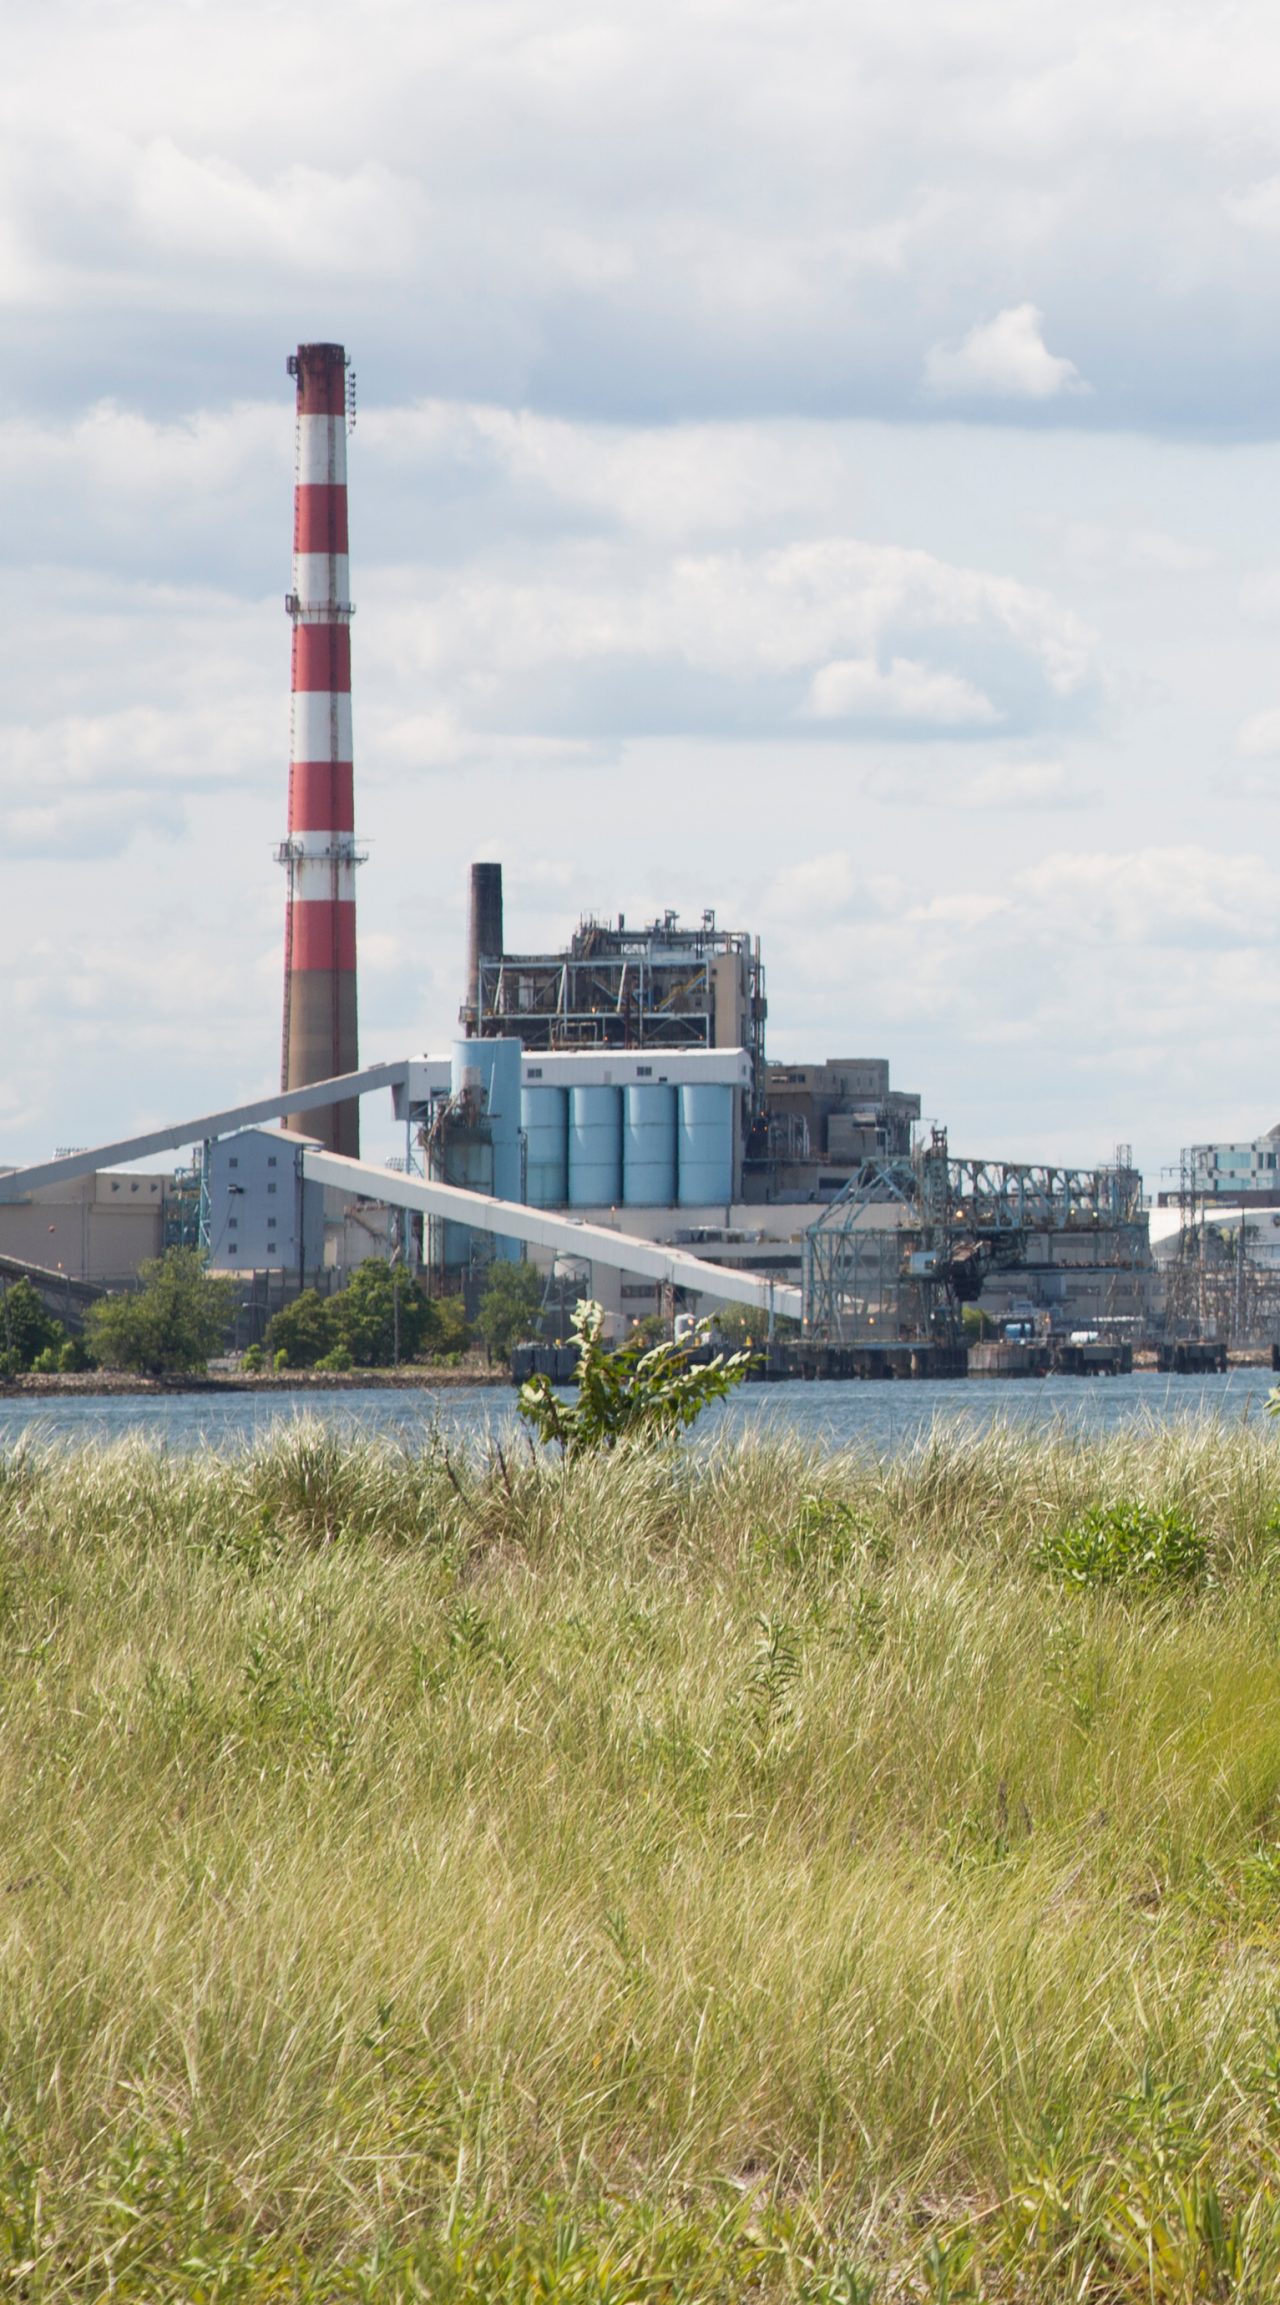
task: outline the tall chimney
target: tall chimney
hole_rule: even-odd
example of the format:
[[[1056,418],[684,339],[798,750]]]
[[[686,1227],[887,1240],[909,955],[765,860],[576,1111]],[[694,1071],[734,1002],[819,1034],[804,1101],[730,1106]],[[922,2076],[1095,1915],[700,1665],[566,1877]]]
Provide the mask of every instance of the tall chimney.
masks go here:
[[[476,862],[471,865],[466,1001],[459,1015],[469,1034],[478,1034],[481,1022],[480,961],[502,957],[504,936],[502,866],[497,862]]]
[[[358,1069],[355,870],[361,860],[354,837],[346,450],[348,393],[346,355],[341,344],[300,345],[287,367],[296,380],[296,468],[293,588],[285,603],[292,622],[292,724],[288,836],[276,854],[288,870],[281,1086],[289,1090]],[[320,1139],[326,1149],[356,1157],[359,1150],[359,1106],[356,1100],[288,1118],[284,1127]]]

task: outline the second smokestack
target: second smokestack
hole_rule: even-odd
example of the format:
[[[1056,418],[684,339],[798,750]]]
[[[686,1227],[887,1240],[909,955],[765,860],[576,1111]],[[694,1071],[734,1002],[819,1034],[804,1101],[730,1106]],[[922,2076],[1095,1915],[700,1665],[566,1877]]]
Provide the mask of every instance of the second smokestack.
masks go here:
[[[471,865],[469,912],[466,996],[459,1018],[469,1034],[479,1034],[481,1022],[481,962],[502,958],[504,936],[502,866],[497,862],[476,862]]]

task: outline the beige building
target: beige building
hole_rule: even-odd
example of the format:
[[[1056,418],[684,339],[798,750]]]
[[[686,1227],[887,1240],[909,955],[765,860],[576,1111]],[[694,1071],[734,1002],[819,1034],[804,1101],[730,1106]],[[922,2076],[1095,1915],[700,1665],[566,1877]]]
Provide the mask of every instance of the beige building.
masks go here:
[[[0,1203],[0,1256],[67,1274],[72,1279],[112,1286],[131,1280],[141,1262],[163,1253],[167,1175],[98,1172],[37,1190],[12,1203]]]

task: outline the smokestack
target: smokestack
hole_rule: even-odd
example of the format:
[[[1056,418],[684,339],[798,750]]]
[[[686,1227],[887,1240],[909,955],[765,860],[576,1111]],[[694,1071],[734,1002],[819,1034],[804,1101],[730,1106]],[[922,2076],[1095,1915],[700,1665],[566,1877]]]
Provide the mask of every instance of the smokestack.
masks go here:
[[[277,853],[288,872],[282,1067],[282,1085],[287,1091],[358,1068],[355,902],[355,868],[361,860],[354,838],[346,451],[348,394],[346,354],[339,344],[300,345],[287,367],[296,380],[296,468],[293,588],[285,603],[292,622],[292,724],[288,837]],[[295,1114],[283,1126],[321,1140],[328,1150],[356,1157],[359,1150],[359,1102],[355,1100],[325,1110]]]
[[[481,1018],[480,960],[501,958],[504,938],[502,867],[498,862],[478,862],[471,865],[466,1003],[460,1013],[460,1019],[470,1034],[478,1034]]]

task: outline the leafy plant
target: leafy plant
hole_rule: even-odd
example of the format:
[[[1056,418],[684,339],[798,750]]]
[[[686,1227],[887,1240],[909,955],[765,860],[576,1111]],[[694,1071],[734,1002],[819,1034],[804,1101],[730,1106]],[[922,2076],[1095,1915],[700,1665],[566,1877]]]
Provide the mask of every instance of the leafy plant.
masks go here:
[[[327,1299],[308,1289],[272,1317],[263,1340],[275,1367],[318,1367],[330,1371],[359,1366],[385,1366],[439,1349],[457,1350],[457,1323],[451,1299],[438,1309],[407,1271],[371,1257],[359,1265],[345,1288]]]
[[[489,1357],[507,1358],[513,1344],[530,1335],[535,1328],[542,1299],[542,1278],[532,1264],[498,1261],[491,1266],[487,1285],[478,1303],[475,1326]]]
[[[604,1343],[604,1308],[588,1299],[574,1309],[573,1324],[579,1352],[576,1401],[562,1400],[545,1374],[535,1375],[520,1388],[517,1410],[543,1443],[557,1445],[567,1457],[614,1447],[621,1441],[650,1445],[692,1425],[712,1400],[725,1396],[746,1375],[752,1356],[747,1351],[701,1363],[692,1360],[688,1342],[650,1345],[629,1342],[611,1352]]]
[[[231,1315],[234,1284],[210,1277],[198,1250],[178,1248],[139,1267],[140,1287],[136,1292],[110,1296],[91,1306],[85,1322],[91,1350],[104,1365],[154,1374],[203,1372],[211,1355],[221,1347]]]
[[[1154,1508],[1136,1499],[1088,1510],[1081,1519],[1047,1535],[1039,1548],[1038,1564],[1061,1582],[1083,1589],[1122,1584],[1154,1586],[1195,1583],[1203,1576],[1207,1562],[1207,1540],[1176,1507]]]
[[[285,1367],[302,1368],[313,1366],[331,1346],[332,1340],[327,1315],[327,1304],[313,1288],[303,1291],[270,1319],[265,1336],[265,1345],[277,1370]]]
[[[339,1347],[348,1354],[350,1365],[383,1366],[414,1358],[434,1341],[433,1307],[406,1269],[372,1258],[358,1265],[345,1289],[328,1300],[325,1308],[330,1352]]]
[[[784,1621],[761,1616],[757,1620],[758,1641],[747,1683],[748,1705],[757,1734],[762,1741],[788,1716],[791,1703],[791,1691],[801,1671],[802,1653],[800,1638],[795,1628]]]
[[[53,1373],[59,1365],[58,1355],[69,1340],[64,1325],[50,1314],[30,1280],[23,1275],[5,1287],[0,1302],[0,1343],[9,1371],[14,1374],[37,1368],[40,1373]]]

